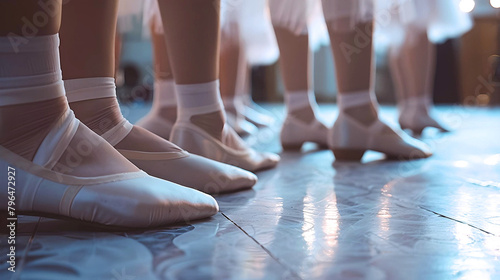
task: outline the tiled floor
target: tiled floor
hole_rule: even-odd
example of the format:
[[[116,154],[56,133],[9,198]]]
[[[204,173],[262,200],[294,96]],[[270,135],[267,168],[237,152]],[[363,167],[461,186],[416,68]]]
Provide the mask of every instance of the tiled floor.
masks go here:
[[[328,151],[316,151],[312,145],[300,153],[283,153],[279,168],[259,173],[259,184],[252,190],[217,197],[221,211],[213,218],[190,225],[139,232],[108,232],[70,222],[23,216],[17,236],[17,273],[7,273],[6,255],[3,251],[0,256],[0,279],[115,279],[119,280],[150,279],[500,279],[500,109],[468,109],[456,107],[438,109],[439,114],[455,131],[444,135],[429,130],[424,138],[437,152],[431,159],[407,162],[384,161],[378,153],[368,153],[361,164],[351,163],[345,164],[333,163],[333,155]],[[260,149],[280,151],[275,128],[260,132],[258,136],[248,140]],[[134,122],[148,108],[125,108],[124,113]],[[382,110],[384,118],[390,121],[395,119],[395,109],[389,107]],[[335,107],[322,107],[323,117],[335,116]],[[282,107],[270,106],[271,110],[281,117]],[[5,235],[1,235],[1,244],[4,249]]]

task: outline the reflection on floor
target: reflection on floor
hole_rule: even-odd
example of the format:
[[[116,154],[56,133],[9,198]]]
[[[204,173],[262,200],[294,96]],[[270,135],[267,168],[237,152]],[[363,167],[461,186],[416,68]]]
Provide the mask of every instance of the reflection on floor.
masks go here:
[[[331,151],[316,151],[311,145],[300,153],[283,153],[279,168],[259,173],[259,183],[253,190],[216,197],[220,204],[220,213],[210,219],[190,225],[136,232],[111,232],[63,221],[23,216],[17,236],[17,260],[16,273],[7,272],[6,253],[2,251],[0,258],[0,279],[309,279],[500,279],[500,109],[470,109],[446,106],[437,110],[439,116],[455,130],[445,135],[430,130],[423,138],[437,153],[430,159],[407,162],[384,161],[378,153],[366,154],[363,164],[349,163],[345,164],[335,163]],[[279,126],[262,132],[248,141],[258,148],[279,152],[280,148],[276,137]],[[148,109],[124,107],[124,114],[134,122]],[[390,121],[395,119],[395,108],[382,108],[382,116]],[[337,110],[333,107],[322,107],[322,116],[332,118]],[[282,116],[282,106],[268,106],[276,115]],[[1,235],[1,244],[4,249],[6,237]]]

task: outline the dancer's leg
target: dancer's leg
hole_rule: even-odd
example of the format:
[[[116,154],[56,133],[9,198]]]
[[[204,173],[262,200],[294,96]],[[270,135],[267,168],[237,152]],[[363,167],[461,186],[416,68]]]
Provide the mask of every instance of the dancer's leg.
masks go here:
[[[242,54],[240,37],[238,23],[230,23],[221,34],[220,64],[220,87],[221,95],[223,100],[234,99],[235,94],[236,94],[238,78],[238,71],[240,59]]]
[[[27,1],[20,5],[13,4],[16,1],[5,1],[1,3],[3,11],[13,11],[2,17],[2,26],[6,27],[2,32],[5,41],[19,40],[19,45],[5,44],[1,54],[6,63],[2,64],[1,79],[5,80],[0,87],[6,92],[0,104],[1,126],[0,145],[29,160],[33,159],[40,146],[55,123],[67,112],[68,108],[61,82],[57,33],[61,16],[61,4],[54,0],[51,5],[42,7],[38,1]],[[78,166],[68,168],[75,162],[68,162],[76,159],[69,150],[64,153],[59,160],[61,172],[67,174],[83,176],[94,176],[109,172],[116,172],[137,171],[136,167],[120,156],[103,159],[98,156],[99,153],[104,154],[108,152],[114,155],[114,151],[105,145],[100,145],[93,148],[93,152],[82,156],[78,155]],[[47,23],[39,28],[33,25],[33,30],[37,29],[35,37],[29,38],[11,37],[15,34],[22,35],[27,29],[22,30],[23,22],[16,22],[22,18],[32,19],[36,14],[47,19]],[[69,145],[75,148],[78,144],[77,139],[88,137],[93,139],[92,135],[85,132],[85,128],[81,127]],[[14,101],[8,101],[9,91],[17,95]],[[17,51],[9,47],[18,46]],[[33,67],[24,67],[31,64]],[[9,20],[10,15],[14,17]]]
[[[240,66],[241,68],[241,75],[242,77],[241,84],[238,85],[237,97],[243,104],[243,114],[246,120],[255,125],[259,127],[271,127],[275,120],[272,116],[273,114],[255,103],[252,98],[252,91],[250,86],[251,76],[251,68],[247,61],[245,56],[244,61]]]
[[[256,152],[245,145],[243,141],[229,127],[225,126],[226,121],[219,89],[218,75],[219,67],[219,1],[191,0],[180,1],[174,0],[160,0],[159,4],[164,26],[168,52],[176,84],[178,103],[178,118],[172,132],[172,140],[189,151],[250,170],[255,170],[275,166],[278,160],[277,155]]]
[[[327,23],[330,36],[332,50],[335,58],[335,63],[339,95],[339,99],[352,93],[363,92],[371,95],[372,85],[372,74],[374,74],[373,51],[373,22],[361,22],[356,24],[353,29],[345,30],[338,30],[333,26],[343,25],[347,22],[351,22],[349,18],[338,19],[339,22],[331,21]],[[346,113],[360,122],[366,125],[372,124],[377,118],[376,104],[371,101],[345,110]]]
[[[406,62],[405,64],[406,56],[402,45],[391,46],[388,53],[389,65],[390,69],[398,106],[401,106],[408,97],[411,90],[408,88],[411,87],[407,83],[407,77],[408,72],[405,68]]]
[[[28,1],[7,1],[0,2],[0,61],[0,139],[0,167],[16,176],[16,209],[19,214],[60,216],[108,225],[135,227],[148,227],[210,216],[217,212],[217,203],[209,196],[147,175],[124,158],[109,144],[75,119],[65,100],[59,60],[58,41],[57,33],[61,15],[61,2]],[[27,29],[17,20],[30,21],[31,34],[26,34]],[[23,146],[11,145],[17,141],[33,148],[25,150]],[[7,203],[7,193],[0,195],[0,202]],[[0,179],[7,182],[7,171]],[[31,138],[32,142],[25,140],[26,136]],[[24,37],[14,37],[13,33]]]
[[[287,28],[279,27],[274,27],[280,51],[280,63],[285,89],[285,99],[287,107],[287,112],[297,118],[307,123],[312,122],[315,118],[313,106],[316,104],[310,104],[311,85],[312,53],[309,48],[309,37],[307,34],[301,35],[297,35]]]
[[[97,133],[101,135],[133,163],[151,175],[205,191],[220,192],[251,187],[256,181],[255,176],[245,171],[220,165],[207,160],[189,156],[178,147],[141,127],[130,125],[122,116],[116,97],[116,92],[113,79],[114,37],[115,33],[117,1],[109,1],[103,6],[100,0],[74,0],[64,6],[61,33],[63,54],[67,57],[63,61],[63,74],[66,66],[70,69],[69,75],[72,79],[64,80],[71,108],[75,111],[76,116]],[[83,61],[72,62],[71,57],[76,55],[94,57],[86,62],[94,64],[90,67],[74,65]],[[206,183],[223,178],[224,185],[217,183],[210,185]],[[194,172],[198,174],[197,178],[190,178],[189,172]],[[82,43],[77,45],[71,43],[78,38]],[[165,76],[160,69],[158,76]],[[214,178],[214,171],[219,175]]]
[[[173,124],[175,123],[177,116],[177,101],[175,89],[175,84],[169,61],[165,39],[164,32],[158,32],[159,28],[162,31],[163,27],[159,27],[155,26],[162,21],[154,19],[150,21],[150,29],[153,48],[153,65],[155,74],[154,89],[154,95],[152,109],[147,115],[137,122],[137,125],[142,127],[166,139],[169,139]],[[158,17],[161,15],[154,15]]]
[[[312,53],[309,47],[309,38],[308,34],[296,34],[288,28],[279,26],[274,27],[280,51],[280,64],[285,87],[285,102],[287,110],[287,116],[283,125],[280,136],[282,146],[286,149],[299,149],[304,142],[315,142],[322,146],[326,146],[328,130],[325,125],[318,121],[315,114],[317,107],[311,83],[312,63]]]
[[[337,160],[360,160],[366,150],[375,150],[384,153],[390,157],[399,158],[422,158],[430,155],[428,147],[424,144],[403,134],[394,131],[378,119],[377,105],[372,86],[374,73],[373,52],[373,24],[368,14],[360,17],[355,8],[361,8],[362,2],[355,0],[349,2],[338,0],[323,0],[323,7],[330,35],[331,45],[335,61],[337,80],[339,92],[338,99],[340,113],[332,130],[329,140],[329,144]]]
[[[169,0],[159,1],[160,9],[162,16],[166,38],[167,46],[175,81],[179,85],[178,92],[179,117],[187,117],[189,121],[200,127],[215,138],[221,139],[225,118],[218,90],[219,53],[219,18],[218,1],[192,0],[183,1]],[[181,85],[197,85],[195,91],[201,93],[196,99],[208,109],[203,112],[191,115],[187,112],[185,103],[183,99],[189,93],[183,93],[191,90]]]
[[[435,127],[445,131],[447,130],[443,127],[430,116],[430,109],[432,105],[432,97],[435,69],[435,47],[428,39],[426,30],[417,27],[407,26],[406,31],[406,37],[402,46],[396,46],[391,49],[389,54],[391,70],[398,98],[398,105],[400,113],[399,121],[402,128],[407,128],[419,135],[425,127]]]
[[[21,1],[10,0],[0,2],[0,35],[3,43],[0,53],[0,57],[4,58],[0,67],[0,80],[5,81],[16,76],[27,76],[45,74],[53,71],[55,76],[46,83],[56,82],[59,67],[57,63],[52,61],[57,52],[52,51],[49,40],[46,51],[49,57],[43,58],[44,54],[40,51],[40,57],[26,55],[22,50],[29,46],[30,40],[29,36],[35,36],[32,42],[38,39],[37,37],[57,34],[60,25],[61,7],[59,2],[50,8],[54,11],[50,17],[45,13],[47,20],[46,24],[39,27],[33,25],[32,20],[35,14],[43,11],[36,0]],[[53,124],[66,110],[66,102],[64,96],[53,98],[48,98],[40,103],[30,103],[12,106],[6,106],[6,101],[3,97],[0,101],[0,145],[27,159],[32,160],[39,146]],[[29,61],[39,64],[38,69],[30,71],[23,65],[28,65]],[[46,60],[53,65],[49,68],[43,69],[43,64],[48,64]],[[7,63],[8,59],[18,63],[14,65]],[[31,25],[22,21],[24,17]],[[2,82],[0,90],[5,88]],[[16,94],[22,95],[22,91]]]
[[[120,124],[124,120],[117,101],[114,82],[115,64],[115,38],[118,0],[104,2],[97,0],[74,0],[64,5],[61,30],[61,63],[69,102],[72,109],[75,113],[77,118],[98,134],[102,135]],[[177,149],[165,141],[151,133],[139,127],[133,127],[129,134],[115,145],[116,149],[137,150],[147,152],[162,152]]]
[[[240,94],[236,94],[244,89],[246,70],[246,59],[244,47],[240,35],[239,22],[229,22],[222,28],[221,37],[220,64],[220,90],[226,114],[228,124],[240,135],[250,135],[257,132],[257,127],[245,120],[245,117],[243,116],[244,108],[243,100]]]

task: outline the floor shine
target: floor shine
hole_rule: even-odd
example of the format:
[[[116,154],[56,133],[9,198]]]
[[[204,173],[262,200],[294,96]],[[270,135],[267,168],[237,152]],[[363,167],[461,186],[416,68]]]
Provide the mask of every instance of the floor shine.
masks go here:
[[[500,109],[472,109],[457,107],[440,107],[435,113],[455,131],[444,135],[428,129],[422,139],[434,148],[436,154],[429,159],[414,161],[387,161],[378,153],[366,153],[362,163],[336,163],[330,150],[317,151],[313,145],[306,146],[303,151],[282,153],[282,161],[277,168],[259,173],[259,183],[251,190],[217,197],[221,211],[212,218],[192,224],[137,232],[112,232],[64,221],[33,217],[21,217],[17,238],[17,258],[16,273],[7,272],[6,253],[0,255],[0,279],[319,279],[500,279]],[[278,125],[246,140],[259,149],[281,152],[276,135],[279,131]],[[124,107],[124,115],[134,122],[147,111],[146,107]],[[383,118],[394,124],[396,110],[385,106],[382,110]],[[335,107],[321,107],[323,117],[332,119],[336,113]],[[283,116],[283,107],[267,106],[279,118]],[[3,248],[6,235],[0,235]]]

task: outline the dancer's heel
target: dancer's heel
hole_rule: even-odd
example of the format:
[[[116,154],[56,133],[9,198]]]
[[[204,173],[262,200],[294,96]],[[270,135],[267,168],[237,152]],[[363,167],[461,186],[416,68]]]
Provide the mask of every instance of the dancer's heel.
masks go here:
[[[328,139],[330,148],[333,152],[337,161],[360,161],[367,150],[377,151],[383,153],[390,159],[413,159],[429,157],[432,153],[427,145],[422,142],[407,135],[403,132],[399,130],[394,130],[379,120],[377,120],[369,126],[365,126],[355,120],[346,114],[340,113],[338,118],[331,131]]]
[[[310,123],[306,123],[300,120],[290,116],[288,116],[283,124],[280,135],[280,139],[282,146],[284,150],[300,150],[304,143],[309,142],[316,143],[320,149],[328,146],[327,142],[328,134],[328,128],[322,123],[316,119]]]

